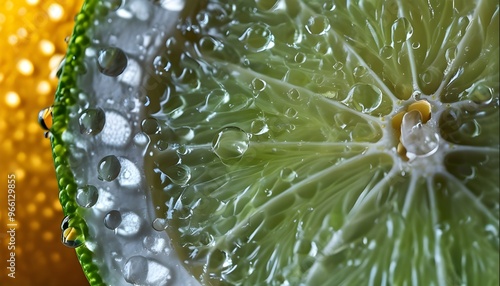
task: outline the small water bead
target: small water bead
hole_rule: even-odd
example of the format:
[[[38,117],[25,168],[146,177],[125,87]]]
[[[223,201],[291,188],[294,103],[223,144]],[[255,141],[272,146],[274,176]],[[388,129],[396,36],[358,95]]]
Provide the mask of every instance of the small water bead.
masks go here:
[[[456,46],[451,46],[453,47],[449,47],[445,52],[445,58],[449,65],[456,57],[458,52],[458,51]]]
[[[291,118],[296,118],[298,114],[298,111],[295,109],[291,107],[286,109],[284,114],[285,114],[286,117]]]
[[[167,227],[167,223],[166,219],[159,218],[155,218],[152,223],[152,226],[154,230],[159,231],[164,231]]]
[[[38,115],[38,122],[41,127],[44,131],[48,131],[51,129],[52,125],[52,115],[53,107],[49,107],[41,110],[40,111]]]
[[[104,223],[105,227],[111,230],[115,230],[120,224],[122,221],[122,217],[121,213],[117,210],[111,210],[105,215],[104,219]]]
[[[432,155],[438,150],[439,144],[439,136],[433,128],[426,124],[422,124],[422,120],[420,112],[417,110],[413,110],[406,113],[403,117],[401,128],[401,142],[407,151],[406,156],[411,160],[417,157],[424,157]]]
[[[122,214],[121,215],[121,221],[117,227],[115,228],[117,234],[122,236],[129,237],[136,235],[139,231],[142,225],[142,219],[135,213],[131,211],[129,211]]]
[[[117,147],[121,147],[127,144],[130,140],[132,129],[128,119],[119,113],[108,109],[105,113],[106,122],[100,134],[100,137],[103,143],[109,146]]]
[[[153,61],[153,66],[156,74],[161,76],[165,76],[166,75],[171,71],[172,65],[168,58],[164,56],[157,56]]]
[[[367,68],[363,66],[358,66],[354,68],[353,72],[353,76],[358,79],[366,75],[367,73]]]
[[[294,57],[294,61],[297,63],[301,64],[305,62],[307,58],[306,54],[302,52],[298,52]]]
[[[212,143],[212,148],[215,154],[222,160],[229,160],[238,159],[242,157],[245,153],[249,147],[249,135],[241,129],[237,127],[227,127],[222,130],[217,134]]]
[[[288,98],[294,101],[297,101],[301,99],[301,95],[299,91],[297,89],[293,88],[291,89],[287,92],[287,94]]]
[[[326,16],[322,15],[316,15],[310,17],[305,27],[308,32],[313,35],[322,35],[328,32],[330,28],[330,24],[328,19]]]
[[[111,10],[111,11],[115,11],[120,8],[120,7],[122,4],[122,0],[107,0],[103,2],[104,6]]]
[[[420,42],[413,42],[412,44],[412,48],[415,49],[419,49],[420,47]]]
[[[141,123],[141,128],[143,132],[149,135],[159,134],[161,130],[160,126],[156,119],[152,118],[145,118]]]
[[[87,185],[77,190],[76,199],[77,203],[81,206],[87,208],[89,208],[95,205],[99,197],[99,194],[98,190],[95,186],[91,185]]]
[[[268,25],[261,23],[254,24],[245,31],[239,39],[239,40],[243,42],[245,46],[245,48],[253,52],[261,52],[273,48],[275,44],[274,40],[274,36],[268,26]]]
[[[119,160],[116,156],[112,155],[110,155],[105,157],[99,162],[97,172],[98,170],[98,178],[101,180],[107,181],[111,181],[117,178],[120,173],[121,169],[121,165]]]
[[[393,23],[392,28],[392,41],[395,43],[401,43],[409,39],[413,34],[413,28],[410,22],[404,17],[400,17],[402,18],[399,18]]]
[[[100,133],[104,127],[106,121],[106,117],[104,111],[100,108],[91,108],[83,111],[80,115],[78,120],[81,134],[90,135],[96,135]]]
[[[251,84],[253,89],[254,93],[258,93],[262,91],[266,88],[267,84],[267,82],[261,79],[257,78],[253,79]]]
[[[120,157],[119,160],[121,168],[120,172],[117,178],[119,185],[123,187],[129,188],[133,188],[138,187],[141,181],[141,173],[137,167],[136,165],[126,158]]]
[[[478,85],[473,86],[472,91],[469,92],[468,97],[469,98],[474,102],[478,104],[488,104],[492,101],[493,97],[493,90],[489,87],[482,84],[478,84]]]
[[[289,168],[285,168],[280,171],[280,177],[283,181],[287,182],[291,182],[296,179],[298,175],[297,174],[293,169]]]
[[[217,89],[212,91],[207,95],[205,105],[199,110],[203,111],[208,110],[217,110],[229,102],[230,98],[229,93],[225,90],[221,89]]]
[[[392,58],[392,57],[394,53],[394,48],[391,46],[385,46],[380,49],[379,54],[383,59],[388,59]]]
[[[116,77],[122,73],[126,69],[128,60],[126,54],[121,49],[114,47],[109,48],[102,49],[98,52],[97,61],[97,66],[99,71],[107,76]]]
[[[334,1],[328,1],[324,3],[323,6],[322,6],[325,11],[334,11],[336,9],[336,5],[335,5]]]
[[[128,283],[135,285],[168,285],[168,281],[171,277],[169,268],[152,259],[147,258],[143,256],[132,256],[126,262],[122,271],[125,279]]]
[[[261,135],[266,133],[269,131],[269,127],[265,121],[258,119],[260,120],[256,120],[252,121],[251,126],[251,133],[255,135]]]
[[[481,133],[481,127],[478,122],[474,119],[473,120],[467,121],[462,124],[459,128],[459,132],[465,136],[472,138],[479,136]]]
[[[373,85],[369,84],[355,84],[350,90],[347,97],[343,102],[347,104],[355,109],[364,113],[369,113],[373,111],[381,105],[382,101],[382,91],[377,87]]]
[[[177,185],[183,186],[187,185],[187,184],[191,178],[191,171],[189,167],[183,164],[176,164],[178,165],[171,166],[167,168],[162,169],[162,170],[165,174],[172,182],[173,183]]]

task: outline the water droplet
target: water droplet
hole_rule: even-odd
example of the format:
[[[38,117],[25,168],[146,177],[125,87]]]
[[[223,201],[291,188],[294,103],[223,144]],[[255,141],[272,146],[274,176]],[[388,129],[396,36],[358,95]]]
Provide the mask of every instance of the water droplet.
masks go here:
[[[297,89],[293,88],[291,89],[287,92],[287,95],[291,100],[296,101],[300,100],[301,96],[300,92]]]
[[[330,29],[330,25],[329,21],[327,17],[323,15],[316,15],[310,17],[306,25],[306,29],[310,34],[317,35],[322,35],[326,33]]]
[[[105,227],[111,230],[115,230],[120,224],[122,221],[122,217],[121,213],[117,210],[111,210],[105,215],[104,219],[104,223]]]
[[[40,111],[38,115],[38,122],[42,128],[43,130],[48,131],[51,129],[52,125],[52,113],[53,109],[52,107],[48,107],[41,110]]]
[[[253,79],[251,85],[252,83],[252,88],[254,92],[254,93],[258,93],[262,91],[266,88],[267,84],[266,81],[263,80],[258,78],[254,78],[256,79]]]
[[[152,223],[152,226],[154,230],[159,231],[164,231],[167,227],[167,221],[165,219],[159,218],[155,218]]]
[[[343,63],[339,62],[336,62],[333,66],[334,69],[338,71],[342,70],[344,66]]]
[[[149,135],[159,134],[161,130],[161,129],[156,119],[154,118],[147,118],[143,120],[141,124],[141,128],[143,132]]]
[[[122,0],[106,0],[105,2],[104,0],[104,5],[109,9],[112,11],[116,11],[122,4]]]
[[[142,256],[131,256],[127,261],[124,266],[123,271],[124,279],[129,283],[135,285],[167,285],[168,281],[171,277],[169,268],[166,267],[155,260],[146,258]]]
[[[162,170],[165,174],[172,182],[173,183],[181,186],[185,186],[187,184],[191,177],[191,171],[189,167],[185,165],[181,164],[176,165],[172,166],[162,169]]]
[[[79,117],[79,122],[80,130],[81,134],[91,135],[95,135],[101,132],[104,126],[106,121],[106,117],[104,111],[100,108],[94,109],[90,108],[92,109],[87,109],[82,112]]]
[[[413,32],[413,28],[411,24],[405,17],[400,17],[402,18],[399,18],[393,23],[392,28],[392,39],[394,43],[401,43],[407,40],[412,36]]]
[[[122,214],[121,215],[121,221],[116,228],[116,233],[121,236],[130,237],[138,233],[140,229],[142,224],[142,219],[135,213],[130,211]]]
[[[165,76],[166,75],[171,71],[172,65],[168,58],[164,56],[156,56],[153,62],[154,69],[156,74],[161,76]]]
[[[420,43],[418,42],[413,42],[412,44],[412,48],[415,49],[419,49],[420,47]]]
[[[251,133],[257,135],[261,135],[267,133],[269,130],[269,128],[267,124],[264,120],[259,120],[256,120],[251,123]]]
[[[227,91],[221,89],[218,89],[211,91],[207,96],[205,104],[200,110],[203,111],[208,110],[212,111],[217,110],[229,102],[230,99],[229,94]]]
[[[475,86],[474,86],[468,97],[474,102],[478,104],[488,104],[492,101],[493,97],[493,90],[485,85],[480,84]]]
[[[81,245],[83,242],[80,238],[80,234],[79,230],[74,227],[70,226],[72,218],[71,216],[67,216],[62,220],[61,227],[62,232],[61,236],[61,240],[64,245],[71,248],[75,248]]]
[[[210,53],[218,51],[222,51],[224,47],[223,43],[219,40],[215,38],[208,36],[203,36],[199,41],[197,46],[199,49],[201,53],[206,52],[206,53]]]
[[[323,9],[326,11],[334,11],[336,7],[336,6],[333,1],[328,1],[330,2],[325,2],[323,5]]]
[[[292,182],[297,177],[297,173],[293,170],[289,168],[285,168],[280,171],[280,177],[283,181],[288,182]]]
[[[385,46],[381,48],[379,52],[380,56],[385,59],[391,59],[394,53],[394,48],[390,46]]]
[[[249,146],[249,135],[238,127],[227,127],[220,131],[215,138],[212,143],[212,147],[215,154],[223,161],[228,160],[232,160],[241,158],[247,150]]]
[[[140,184],[141,180],[141,174],[139,170],[136,165],[126,158],[120,157],[119,160],[121,168],[118,176],[117,179],[120,186],[128,188],[134,188],[138,186]]]
[[[353,72],[353,76],[358,79],[366,75],[367,71],[367,68],[363,66],[358,66],[354,68]]]
[[[77,190],[76,200],[79,205],[86,208],[89,208],[95,205],[98,199],[99,195],[98,189],[95,186],[89,185],[86,186]]]
[[[306,54],[302,52],[298,52],[294,57],[294,61],[297,63],[301,64],[305,62],[307,58]]]
[[[285,114],[285,116],[289,118],[293,118],[297,117],[298,112],[297,111],[297,110],[291,107],[289,108],[287,108],[284,114]]]
[[[119,160],[116,156],[112,155],[110,155],[105,157],[99,162],[98,167],[98,178],[101,180],[107,181],[111,181],[115,179],[120,173],[121,169],[121,165]]]
[[[373,111],[379,107],[382,101],[382,94],[381,90],[377,87],[373,85],[369,84],[355,84],[349,92],[347,98],[343,102],[354,108],[355,110],[360,111],[364,113],[369,113]]]
[[[481,133],[481,127],[478,122],[474,119],[466,122],[465,122],[460,126],[459,131],[459,132],[465,136],[472,138],[479,136]]]
[[[269,28],[266,24],[261,23],[257,23],[248,28],[239,39],[239,40],[243,42],[245,46],[245,48],[253,52],[261,52],[270,49],[275,46],[274,40],[274,36]]]
[[[114,48],[110,47],[110,48],[101,49],[98,53],[97,62],[97,66],[99,71],[104,74],[108,76],[115,77],[119,75],[124,71],[127,66],[127,58],[126,54],[122,50],[118,48]]]
[[[456,57],[457,55],[457,47],[455,46],[453,46],[449,48],[445,51],[445,58],[449,65]]]
[[[106,122],[100,134],[101,139],[103,143],[109,146],[117,147],[121,147],[125,145],[129,142],[131,136],[132,130],[129,121],[123,116],[117,112],[113,111],[105,111]]]
[[[401,129],[401,142],[407,151],[406,156],[411,160],[417,157],[424,157],[429,156],[435,153],[439,146],[439,137],[435,130],[427,124],[422,124],[422,120],[420,112],[417,110],[413,110],[404,114]]]

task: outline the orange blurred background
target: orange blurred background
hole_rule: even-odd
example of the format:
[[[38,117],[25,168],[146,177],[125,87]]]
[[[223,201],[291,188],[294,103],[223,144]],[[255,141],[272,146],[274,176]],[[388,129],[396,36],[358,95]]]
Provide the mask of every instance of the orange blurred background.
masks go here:
[[[44,138],[43,131],[37,122],[39,110],[51,105],[57,83],[55,72],[65,52],[67,45],[64,39],[71,34],[74,22],[74,17],[82,5],[82,0],[0,0],[0,191],[0,266],[0,285],[44,286],[75,285],[89,285],[77,260],[74,249],[65,247],[61,242],[60,224],[63,216],[57,196],[58,193],[49,140]],[[7,259],[10,258],[8,224],[8,176],[15,175],[15,278],[10,278]]]

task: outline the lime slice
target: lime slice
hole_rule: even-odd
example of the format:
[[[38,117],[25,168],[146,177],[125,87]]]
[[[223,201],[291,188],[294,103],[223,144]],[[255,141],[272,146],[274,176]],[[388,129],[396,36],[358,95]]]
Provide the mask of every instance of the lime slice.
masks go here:
[[[180,0],[151,1],[133,0],[125,2],[88,0],[76,21],[53,110],[52,143],[64,210],[68,216],[62,230],[67,245],[75,248],[91,284],[133,285],[387,285],[499,285],[499,131],[498,3],[491,1],[419,1],[309,1],[289,0],[267,1],[204,1],[190,5]]]

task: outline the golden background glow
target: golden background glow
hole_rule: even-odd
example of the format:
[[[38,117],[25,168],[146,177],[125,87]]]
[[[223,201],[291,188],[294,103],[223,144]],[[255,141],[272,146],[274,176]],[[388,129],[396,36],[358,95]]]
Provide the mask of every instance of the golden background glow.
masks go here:
[[[20,285],[24,286],[37,285],[51,286],[68,285],[88,285],[76,257],[74,249],[67,248],[60,242],[61,236],[60,224],[63,216],[57,196],[57,187],[49,140],[44,138],[43,131],[37,122],[38,110],[51,105],[57,83],[55,72],[65,52],[67,45],[64,39],[69,36],[73,27],[74,17],[82,5],[82,0],[1,0],[0,5],[0,200],[0,239],[1,243],[0,250],[1,270],[0,285]],[[15,239],[16,255],[16,279],[9,278],[7,266],[9,237],[7,233],[7,183],[9,174],[16,174],[16,217],[17,226]]]

